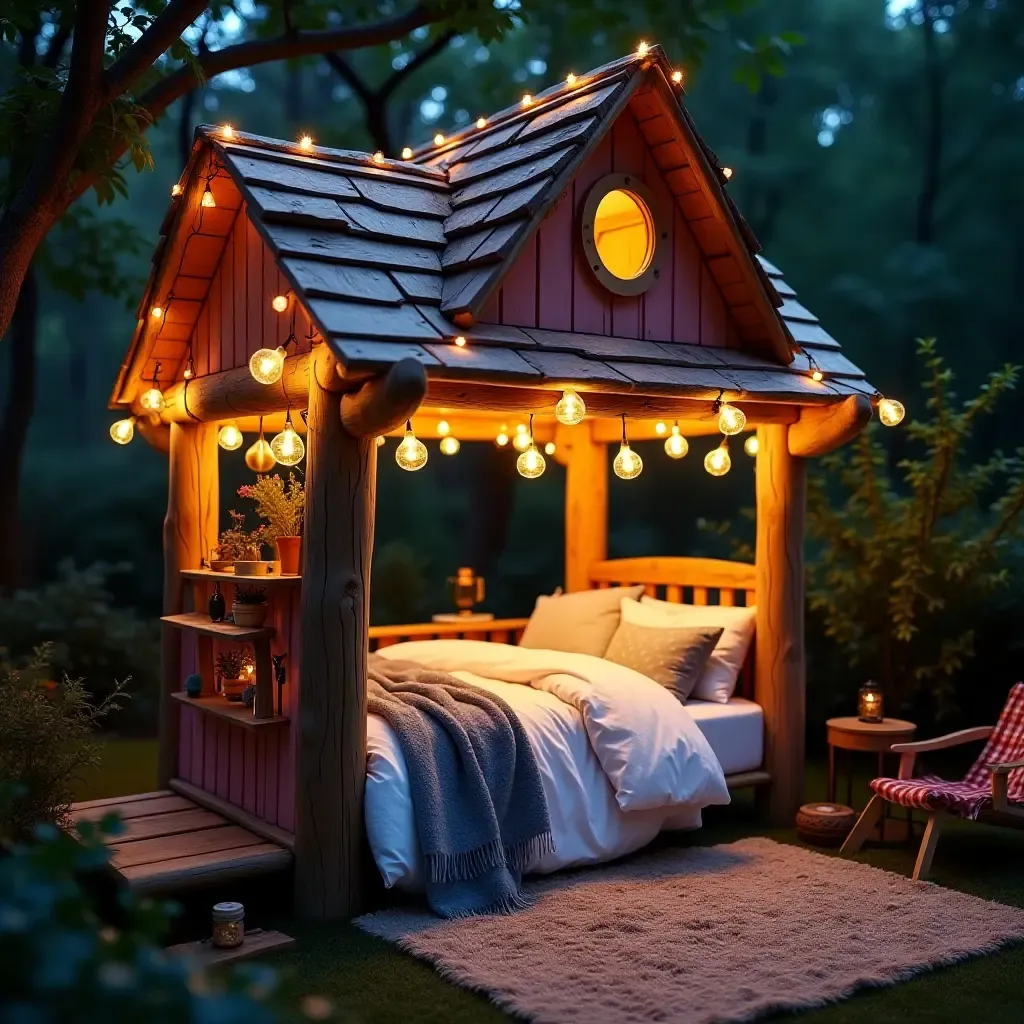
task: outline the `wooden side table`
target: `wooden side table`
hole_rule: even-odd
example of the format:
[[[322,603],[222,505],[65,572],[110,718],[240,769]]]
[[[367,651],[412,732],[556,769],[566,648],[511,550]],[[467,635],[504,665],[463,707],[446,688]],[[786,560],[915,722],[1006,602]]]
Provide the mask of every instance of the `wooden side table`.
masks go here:
[[[916,732],[916,724],[905,720],[886,718],[877,723],[864,722],[853,716],[828,719],[826,724],[829,749],[828,782],[828,800],[834,803],[836,798],[836,777],[835,752],[837,748],[847,750],[847,787],[846,804],[852,807],[853,774],[851,761],[853,752],[877,753],[877,768],[879,777],[885,776],[885,756],[894,744],[912,741]],[[908,810],[907,831],[909,836],[911,824],[911,814]],[[880,823],[885,836],[885,820]]]

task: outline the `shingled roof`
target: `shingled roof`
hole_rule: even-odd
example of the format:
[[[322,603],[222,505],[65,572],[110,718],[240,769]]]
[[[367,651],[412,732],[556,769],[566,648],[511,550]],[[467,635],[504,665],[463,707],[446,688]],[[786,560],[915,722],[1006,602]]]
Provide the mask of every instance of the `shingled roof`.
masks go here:
[[[186,181],[211,173],[228,178],[317,330],[352,376],[378,371],[409,355],[424,363],[431,378],[501,382],[547,387],[574,383],[601,390],[701,396],[722,390],[748,397],[762,395],[808,402],[874,391],[782,278],[776,267],[757,256],[758,244],[727,193],[725,173],[694,127],[661,50],[654,47],[642,58],[634,54],[539,94],[439,143],[421,147],[409,161],[378,160],[365,153],[317,147],[307,155],[292,144],[235,131],[230,139],[211,126],[201,126]],[[492,324],[478,319],[516,257],[594,147],[628,105],[722,295],[736,329],[736,347],[725,348]],[[182,216],[167,219],[144,306],[167,268],[174,232],[184,230]],[[145,318],[141,318],[133,347],[146,355]],[[131,401],[124,370],[113,401]],[[812,362],[827,375],[821,384],[808,378]],[[455,335],[464,335],[471,344],[456,348]],[[184,335],[189,324],[173,325]]]

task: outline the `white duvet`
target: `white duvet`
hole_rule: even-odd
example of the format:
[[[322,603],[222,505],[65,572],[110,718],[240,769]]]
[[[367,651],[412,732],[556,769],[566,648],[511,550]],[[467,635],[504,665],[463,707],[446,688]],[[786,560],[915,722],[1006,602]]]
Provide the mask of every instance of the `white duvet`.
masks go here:
[[[523,648],[481,641],[437,640],[398,644],[379,651],[383,657],[405,659],[447,672],[499,695],[515,710],[531,742],[540,769],[556,849],[530,865],[530,872],[544,872],[612,859],[644,846],[665,828],[699,828],[701,807],[730,802],[720,763],[689,713],[669,691],[631,669],[592,656]],[[386,885],[412,890],[422,889],[421,856],[415,829],[407,767],[395,734],[380,716],[368,716],[368,760],[365,799],[366,826],[372,853]]]

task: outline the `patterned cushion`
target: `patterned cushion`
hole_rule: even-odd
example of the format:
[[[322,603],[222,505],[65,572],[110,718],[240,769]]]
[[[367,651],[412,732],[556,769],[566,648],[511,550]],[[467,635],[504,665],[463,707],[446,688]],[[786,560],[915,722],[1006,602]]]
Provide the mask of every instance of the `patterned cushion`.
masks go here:
[[[623,617],[605,653],[606,659],[644,674],[670,691],[682,702],[686,701],[701,675],[723,631],[721,627],[654,627],[638,624],[628,620],[627,602],[623,602]]]
[[[962,781],[952,782],[931,775],[908,779],[877,778],[871,784],[872,789],[884,799],[904,807],[934,811],[945,811],[973,820],[992,802],[991,765],[1014,762],[1024,759],[1024,683],[1018,683],[1012,688],[1007,702],[983,751]],[[1010,803],[1024,804],[1024,768],[1009,771],[1007,783],[1007,798]]]

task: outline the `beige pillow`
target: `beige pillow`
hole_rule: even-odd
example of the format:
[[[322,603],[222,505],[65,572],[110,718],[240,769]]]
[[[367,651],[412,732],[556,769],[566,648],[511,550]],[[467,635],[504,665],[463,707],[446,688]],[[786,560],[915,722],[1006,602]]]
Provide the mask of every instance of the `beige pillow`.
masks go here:
[[[643,586],[601,589],[538,597],[534,611],[527,624],[520,642],[521,647],[585,654],[603,657],[620,622],[620,608],[624,598],[636,602],[643,592]]]
[[[722,627],[688,627],[659,624],[652,625],[644,621],[644,616],[638,613],[642,606],[634,601],[622,601],[620,623],[605,653],[605,659],[642,673],[674,694],[680,702],[685,702],[698,682],[723,631]]]

